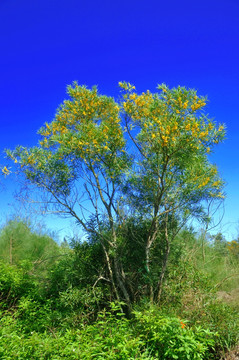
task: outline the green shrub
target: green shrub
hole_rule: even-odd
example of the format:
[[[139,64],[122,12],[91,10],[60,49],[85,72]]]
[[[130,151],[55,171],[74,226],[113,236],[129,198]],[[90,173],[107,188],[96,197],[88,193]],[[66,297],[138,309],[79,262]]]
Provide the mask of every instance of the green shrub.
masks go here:
[[[35,294],[37,290],[36,282],[33,277],[29,276],[26,272],[24,268],[19,268],[13,265],[9,265],[4,263],[0,261],[0,299],[1,303],[0,304],[2,308],[9,308],[17,303],[17,302],[21,297],[31,293],[31,294]]]
[[[135,325],[138,332],[144,340],[145,344],[150,351],[150,353],[158,359],[170,360],[174,359],[185,360],[195,360],[210,359],[210,352],[214,350],[215,341],[217,334],[207,329],[205,329],[199,326],[195,327],[190,327],[187,322],[175,317],[171,317],[160,314],[159,309],[155,308],[151,308],[150,310],[143,312],[135,312],[136,319],[137,321]]]

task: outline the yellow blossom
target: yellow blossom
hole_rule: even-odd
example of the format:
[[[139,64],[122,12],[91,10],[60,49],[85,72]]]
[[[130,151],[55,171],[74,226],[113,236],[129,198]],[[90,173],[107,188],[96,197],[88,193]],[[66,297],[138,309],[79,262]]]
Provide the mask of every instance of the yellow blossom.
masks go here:
[[[2,171],[4,175],[9,175],[10,173],[10,171],[5,165],[3,169],[2,167]]]

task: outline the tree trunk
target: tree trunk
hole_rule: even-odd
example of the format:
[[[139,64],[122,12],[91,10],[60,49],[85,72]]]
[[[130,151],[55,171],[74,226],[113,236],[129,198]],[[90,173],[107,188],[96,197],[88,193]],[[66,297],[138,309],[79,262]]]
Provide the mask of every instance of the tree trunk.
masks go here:
[[[157,304],[160,301],[163,287],[163,283],[167,267],[170,250],[170,248],[169,244],[167,244],[166,251],[164,257],[163,264],[159,280],[157,286]]]
[[[107,265],[109,271],[110,279],[112,284],[113,290],[118,301],[120,301],[120,297],[118,292],[117,287],[115,283],[112,269],[110,258],[108,253],[103,243],[102,242],[102,246],[105,254]]]
[[[155,216],[150,227],[149,234],[147,240],[145,252],[146,260],[146,269],[149,276],[150,276],[150,251],[153,244],[157,236],[158,232],[158,226],[157,221]],[[150,302],[153,303],[154,301],[154,291],[152,283],[149,284],[149,288]],[[150,279],[149,279],[150,281],[152,280]]]
[[[12,257],[13,245],[13,240],[12,236],[10,236],[10,240],[9,255],[10,263],[12,266],[12,261],[13,261]]]
[[[168,233],[168,213],[166,214],[165,225],[165,232],[166,248],[164,256],[162,268],[161,272],[157,286],[157,303],[161,302],[160,301],[163,287],[163,283],[167,267],[170,250],[170,243]]]
[[[117,256],[115,256],[114,261],[114,267],[116,279],[117,284],[119,288],[123,295],[124,299],[122,299],[126,302],[127,310],[128,314],[130,314],[132,310],[132,307],[130,297],[125,285],[125,280],[122,279],[120,268]]]
[[[122,300],[125,301],[127,306],[127,310],[130,315],[132,309],[130,297],[126,287],[126,279],[123,279],[121,274],[122,274],[121,268],[117,254],[117,238],[114,227],[113,225],[111,228],[113,239],[113,243],[115,246],[115,250],[114,248],[115,253],[113,259],[114,265],[114,269],[116,281],[116,283],[118,287],[123,295],[124,299]]]

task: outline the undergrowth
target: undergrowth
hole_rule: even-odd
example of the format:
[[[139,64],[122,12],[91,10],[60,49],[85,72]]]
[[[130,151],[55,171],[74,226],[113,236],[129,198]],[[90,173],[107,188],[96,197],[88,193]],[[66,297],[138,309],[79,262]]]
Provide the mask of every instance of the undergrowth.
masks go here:
[[[134,303],[130,317],[123,314],[124,304],[111,299],[112,296],[107,282],[95,282],[93,265],[89,273],[89,265],[96,262],[89,245],[84,245],[84,252],[78,247],[76,254],[71,248],[60,249],[61,256],[43,271],[28,260],[15,264],[0,261],[0,359],[6,360],[53,359],[126,359],[199,360],[222,359],[224,354],[239,343],[239,316],[237,284],[239,267],[237,257],[231,255],[223,244],[217,247],[211,243],[206,243],[203,248],[200,240],[186,233],[174,243],[160,303],[152,305],[147,295]],[[87,266],[82,262],[87,251]],[[90,284],[91,276],[94,282]]]

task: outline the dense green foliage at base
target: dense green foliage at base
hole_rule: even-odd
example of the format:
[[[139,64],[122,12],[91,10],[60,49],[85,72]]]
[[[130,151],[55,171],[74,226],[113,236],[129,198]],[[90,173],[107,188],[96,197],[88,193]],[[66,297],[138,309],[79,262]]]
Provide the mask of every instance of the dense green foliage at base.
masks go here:
[[[26,252],[26,259],[20,258],[21,248],[15,248],[15,258],[20,260],[9,264],[9,257],[5,256],[0,263],[0,307],[1,311],[0,330],[0,358],[4,360],[17,359],[103,359],[177,359],[181,360],[220,359],[222,353],[236,345],[239,340],[238,277],[239,265],[236,251],[231,252],[224,239],[208,241],[188,230],[183,230],[178,236],[172,249],[160,303],[156,305],[150,304],[148,296],[142,296],[143,292],[140,288],[141,298],[134,302],[132,314],[124,316],[124,305],[113,299],[110,286],[106,280],[99,281],[99,269],[103,269],[101,249],[95,241],[75,243],[70,246],[58,246],[48,239],[49,245],[44,247],[39,256],[44,260],[44,266]],[[15,228],[15,239],[21,240],[23,224],[10,223],[0,233],[0,248],[7,252],[7,232]],[[26,239],[35,243],[42,235],[30,231],[26,225]],[[137,269],[137,260],[129,257],[133,269]]]
[[[1,322],[1,342],[0,353],[2,359],[65,359],[132,359],[203,359],[205,355],[209,359],[211,350],[215,344],[215,334],[198,326],[194,328],[187,327],[182,328],[179,318],[163,315],[156,309],[143,312],[139,311],[134,313],[135,317],[133,320],[127,320],[122,313],[118,312],[120,308],[113,303],[110,311],[99,312],[97,320],[92,324],[85,325],[83,324],[77,328],[65,328],[54,329],[49,328],[41,332],[32,331],[29,333],[24,333],[25,328],[21,326],[21,322],[6,313]]]

